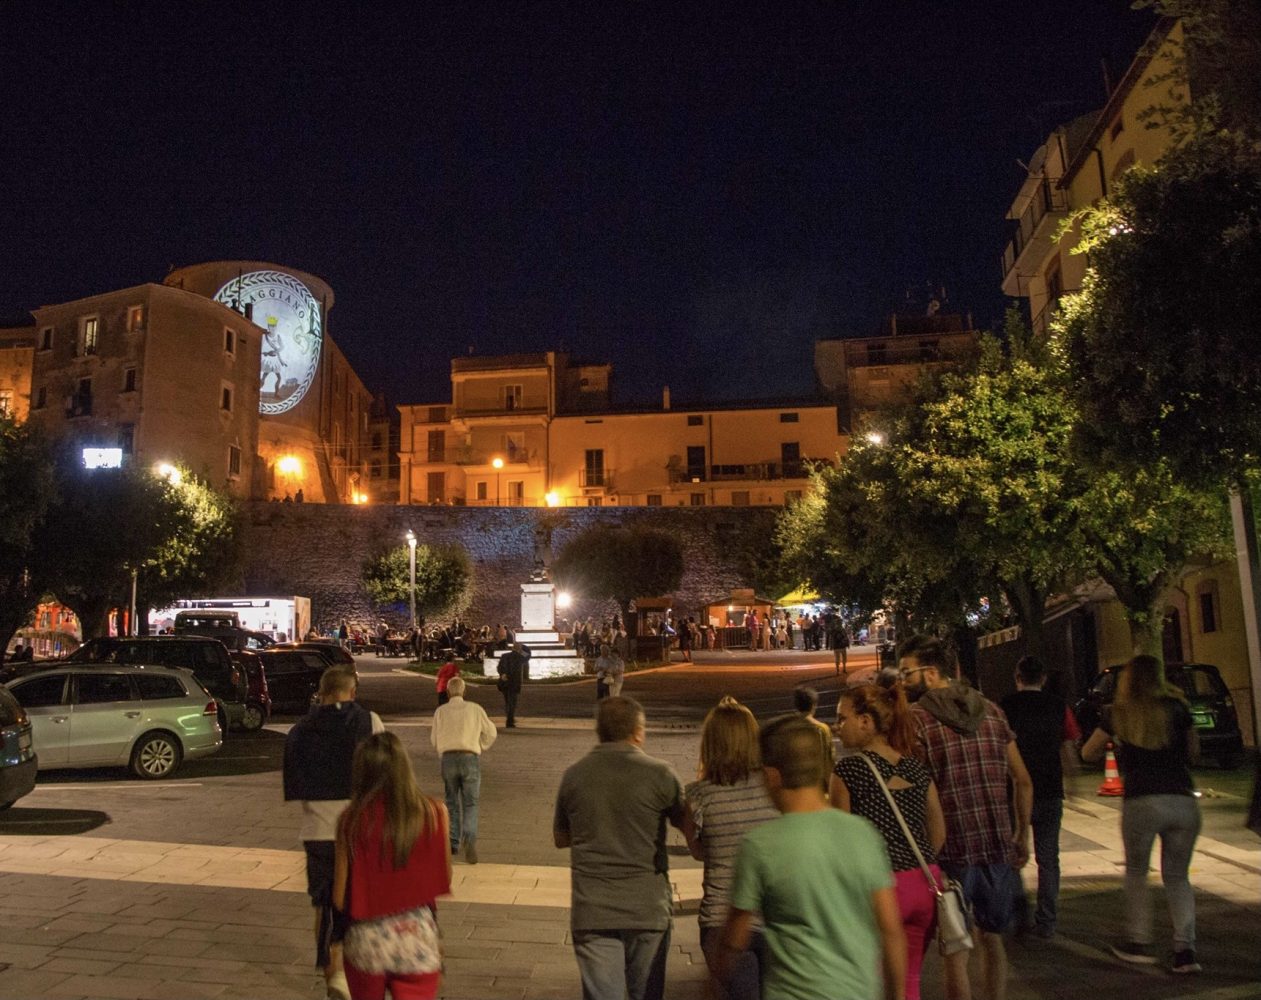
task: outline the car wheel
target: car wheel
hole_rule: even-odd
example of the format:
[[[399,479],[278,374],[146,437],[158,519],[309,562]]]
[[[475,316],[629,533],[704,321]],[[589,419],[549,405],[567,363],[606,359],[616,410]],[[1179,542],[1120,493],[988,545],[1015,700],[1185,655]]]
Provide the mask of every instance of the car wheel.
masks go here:
[[[256,703],[247,703],[244,709],[241,720],[241,728],[246,731],[251,732],[261,729],[267,719],[261,706]]]
[[[152,780],[168,777],[178,768],[182,758],[182,749],[178,740],[169,733],[159,732],[151,732],[142,736],[133,749],[130,764],[132,772],[139,778]]]

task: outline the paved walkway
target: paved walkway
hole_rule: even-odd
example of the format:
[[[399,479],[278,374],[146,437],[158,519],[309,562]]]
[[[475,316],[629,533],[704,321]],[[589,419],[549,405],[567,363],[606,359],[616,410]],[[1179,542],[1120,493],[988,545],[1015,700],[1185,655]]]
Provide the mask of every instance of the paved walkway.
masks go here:
[[[297,810],[278,805],[278,731],[234,742],[218,773],[191,770],[183,780],[143,784],[83,771],[45,784],[0,819],[0,997],[237,998],[313,1000],[323,995],[310,963],[311,912],[304,894],[303,854],[296,848]],[[482,865],[457,864],[453,896],[439,905],[447,958],[444,998],[574,999],[580,994],[568,936],[568,858],[549,844],[551,801],[562,769],[592,743],[588,723],[531,721],[522,731],[503,734],[484,760]],[[1086,990],[1214,1000],[1261,998],[1261,850],[1206,836],[1199,841],[1192,877],[1197,889],[1205,975],[1188,981],[1155,969],[1131,970],[1107,959],[1102,949],[1119,928],[1121,856],[1114,803],[1074,797],[1065,812],[1063,933],[1050,942],[1013,941],[1013,1000],[1081,997]],[[703,998],[705,975],[695,920],[701,873],[675,833],[670,848],[677,918],[668,971],[669,998]],[[648,750],[671,761],[683,776],[695,770],[696,732],[653,731]],[[423,719],[390,722],[411,748],[422,782],[433,790],[436,767]],[[926,971],[926,997],[940,996],[940,963],[932,956]]]

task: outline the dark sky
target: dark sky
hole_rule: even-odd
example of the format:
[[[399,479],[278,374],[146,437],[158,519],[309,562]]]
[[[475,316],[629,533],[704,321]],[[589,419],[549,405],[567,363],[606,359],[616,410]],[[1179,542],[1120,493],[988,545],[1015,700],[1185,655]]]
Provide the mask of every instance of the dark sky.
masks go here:
[[[715,399],[808,392],[813,339],[870,332],[911,286],[943,282],[953,307],[990,326],[1003,312],[997,260],[1007,233],[1002,217],[1023,176],[1015,160],[1028,158],[1055,124],[1103,103],[1102,57],[1119,78],[1152,22],[1123,0],[890,3],[470,3],[462,5],[9,2],[0,6],[0,317],[17,318],[35,306],[163,278],[170,267],[217,259],[265,259],[322,275],[338,294],[329,329],[371,389],[385,389],[396,403],[448,399],[451,355],[565,348],[584,359],[612,361],[620,401],[650,400],[668,383],[678,399]]]

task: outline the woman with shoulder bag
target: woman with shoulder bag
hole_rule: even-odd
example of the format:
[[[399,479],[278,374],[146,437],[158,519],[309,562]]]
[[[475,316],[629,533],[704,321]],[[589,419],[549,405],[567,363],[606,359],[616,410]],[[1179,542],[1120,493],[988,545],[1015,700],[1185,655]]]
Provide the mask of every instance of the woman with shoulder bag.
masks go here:
[[[398,737],[388,731],[366,738],[355,751],[351,802],[340,818],[336,843],[333,900],[344,928],[344,961],[352,1000],[383,1000],[387,987],[394,1000],[431,1000],[437,995],[442,969],[441,942],[436,920],[436,897],[450,893],[451,869],[447,809],[441,800],[423,795],[417,786],[410,761]]]
[[[837,730],[843,746],[857,752],[838,759],[829,790],[832,805],[870,820],[882,834],[895,876],[897,897],[907,941],[906,999],[919,1000],[922,961],[936,927],[937,889],[946,883],[933,859],[946,840],[946,826],[936,788],[925,766],[910,754],[913,731],[909,707],[899,685],[887,690],[871,684],[845,690],[838,705]]]

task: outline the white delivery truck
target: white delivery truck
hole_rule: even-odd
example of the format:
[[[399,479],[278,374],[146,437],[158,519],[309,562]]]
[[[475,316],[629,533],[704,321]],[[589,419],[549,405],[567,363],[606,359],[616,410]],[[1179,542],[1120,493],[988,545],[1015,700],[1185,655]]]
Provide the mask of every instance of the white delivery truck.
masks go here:
[[[149,610],[149,622],[151,635],[174,628],[177,615],[183,611],[196,610],[234,612],[241,628],[266,634],[275,641],[300,640],[309,630],[311,622],[310,598],[292,595],[291,597],[246,597],[182,599],[169,608]]]

